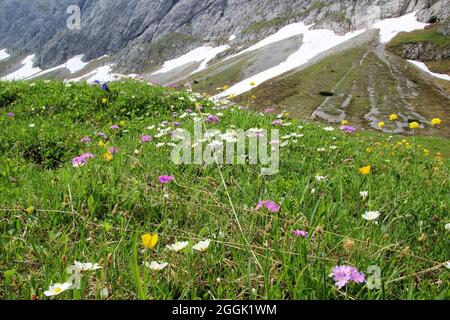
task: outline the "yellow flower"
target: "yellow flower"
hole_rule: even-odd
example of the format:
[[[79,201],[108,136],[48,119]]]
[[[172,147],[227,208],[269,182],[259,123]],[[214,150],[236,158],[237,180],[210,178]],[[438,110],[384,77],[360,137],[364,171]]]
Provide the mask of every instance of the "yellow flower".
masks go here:
[[[411,122],[409,126],[411,129],[418,129],[420,127],[419,123],[414,121],[415,122]]]
[[[231,94],[229,97],[230,100],[234,99],[236,96],[235,94]]]
[[[284,115],[284,117],[289,117],[290,115],[290,113],[289,112],[285,112]]]
[[[108,162],[112,161],[113,159],[113,155],[109,152],[107,152],[103,154],[103,158]]]
[[[367,153],[371,153],[373,150],[373,149],[369,147],[367,148],[366,149]]]
[[[398,120],[398,115],[396,114],[391,114],[389,118],[391,120],[389,121],[394,121]]]
[[[369,175],[371,172],[371,166],[369,165],[370,166],[366,166],[359,169],[360,174],[365,175]]]
[[[385,127],[385,122],[379,122],[378,125],[379,128],[381,128]]]
[[[36,213],[36,208],[34,207],[29,207],[25,210],[28,214],[32,214]]]
[[[435,118],[431,120],[431,122],[433,126],[440,125],[442,122],[443,121],[439,118]]]
[[[252,100],[255,100],[256,98],[255,94],[254,96],[253,94],[251,97]]]
[[[350,122],[346,120],[342,120],[341,124],[344,125],[348,125],[349,123]]]
[[[101,140],[100,140],[98,144],[98,146],[103,147],[107,145],[107,143],[106,143]]]
[[[250,86],[253,86],[251,87],[255,86],[255,82],[251,81],[250,84]]]
[[[223,91],[226,91],[229,87],[226,85],[225,84],[222,88]]]
[[[120,127],[121,126],[125,126],[126,122],[122,120],[122,121],[119,122]]]
[[[158,235],[156,234],[151,234],[145,233],[147,234],[142,235],[141,239],[142,245],[143,245],[145,249],[154,249],[158,241]]]
[[[103,103],[101,104],[106,104],[108,102],[107,98],[102,98],[101,102]]]

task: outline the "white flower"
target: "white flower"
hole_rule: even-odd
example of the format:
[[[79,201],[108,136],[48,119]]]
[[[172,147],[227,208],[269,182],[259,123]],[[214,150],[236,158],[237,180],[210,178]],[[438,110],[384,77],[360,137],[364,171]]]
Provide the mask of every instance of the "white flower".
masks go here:
[[[50,285],[48,290],[43,293],[48,297],[49,296],[54,296],[58,295],[72,287],[72,283],[68,282],[64,282],[66,283],[57,283],[53,285]]]
[[[166,144],[164,143],[159,143],[155,145],[157,146],[155,147],[160,148],[162,147]]]
[[[332,127],[325,127],[324,130],[330,132],[334,131],[334,128]]]
[[[445,225],[445,229],[448,231],[450,231],[450,223],[448,223]]]
[[[204,240],[199,242],[193,246],[193,249],[200,252],[205,252],[208,248],[210,244],[210,240]]]
[[[446,264],[446,266],[449,270],[450,268],[450,261],[447,261]]]
[[[92,271],[103,268],[97,263],[90,263],[92,262],[83,263],[76,261],[75,260],[74,265],[77,271],[83,272],[88,271]]]
[[[315,179],[319,182],[320,182],[327,179],[327,177],[323,176],[316,176]]]
[[[314,194],[316,191],[317,190],[313,188],[312,190],[311,188],[311,194]]]
[[[367,211],[362,215],[363,219],[370,221],[374,221],[377,220],[380,215],[380,212],[378,211]]]
[[[107,288],[106,287],[104,288],[100,291],[100,298],[103,299],[107,299],[109,296],[109,292]]]
[[[362,198],[367,198],[369,194],[369,192],[367,191],[362,191],[359,193]]]
[[[152,270],[156,271],[160,271],[166,268],[168,264],[169,263],[159,263],[155,261],[153,261],[149,264],[148,262],[145,262],[145,266],[151,269]]]
[[[30,124],[29,126],[30,128],[34,128],[35,126],[35,124]]]
[[[324,148],[319,148],[318,147],[317,152],[326,152],[326,149]]]
[[[338,149],[338,147],[333,145],[334,146],[330,146],[331,151],[332,150],[334,150]]]
[[[300,125],[296,127],[299,129],[303,129],[304,127]]]
[[[189,242],[187,241],[183,242],[178,242],[174,244],[170,245],[167,246],[168,249],[172,251],[179,252],[183,250],[184,248],[188,246]]]

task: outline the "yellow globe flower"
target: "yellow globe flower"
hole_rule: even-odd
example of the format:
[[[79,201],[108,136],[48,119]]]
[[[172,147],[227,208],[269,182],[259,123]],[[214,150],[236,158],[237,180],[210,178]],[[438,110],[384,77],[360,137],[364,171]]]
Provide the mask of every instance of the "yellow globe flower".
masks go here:
[[[370,166],[366,166],[359,169],[360,174],[363,175],[369,175],[371,172],[371,166],[369,165]]]
[[[107,98],[102,98],[101,102],[103,103],[101,104],[106,104],[108,102]]]
[[[389,121],[394,121],[398,120],[398,115],[396,114],[391,114],[389,118],[391,120]]]
[[[113,160],[113,155],[109,152],[107,152],[103,154],[103,159],[104,157],[105,161],[109,162]]]
[[[419,123],[414,121],[415,122],[411,122],[409,125],[410,128],[413,129],[418,129],[420,127]]]
[[[142,245],[143,245],[145,249],[154,249],[158,241],[158,235],[156,234],[151,234],[147,233],[143,235],[142,235],[141,239]]]
[[[255,82],[251,81],[250,84],[250,86],[253,86],[251,87],[255,86]]]
[[[378,125],[379,128],[384,128],[385,126],[385,122],[379,122]]]
[[[442,121],[440,118],[435,118],[431,120],[431,124],[434,126],[439,125],[443,122]]]
[[[36,208],[34,207],[29,207],[25,210],[28,214],[32,214],[36,213]]]
[[[344,125],[348,125],[349,123],[350,122],[346,120],[342,120],[341,124]]]

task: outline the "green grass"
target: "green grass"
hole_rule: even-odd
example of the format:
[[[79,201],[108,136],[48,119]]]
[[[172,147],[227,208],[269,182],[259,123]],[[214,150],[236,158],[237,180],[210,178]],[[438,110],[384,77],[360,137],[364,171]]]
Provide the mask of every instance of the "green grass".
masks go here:
[[[370,112],[372,103],[369,88],[373,88],[374,101],[378,107],[380,120],[386,121],[392,113],[403,113],[408,112],[407,103],[423,117],[430,120],[436,116],[448,123],[448,98],[434,87],[428,80],[421,77],[420,72],[400,58],[390,55],[389,60],[390,66],[380,59],[370,47],[362,46],[331,55],[303,69],[294,70],[259,85],[253,92],[256,97],[251,106],[257,110],[263,110],[271,106],[275,106],[279,112],[286,110],[294,117],[307,120],[311,120],[313,113],[322,103],[326,99],[319,92],[324,91],[335,93],[329,102],[330,110],[345,111],[346,119],[360,128],[368,128],[368,122],[364,116]],[[428,125],[425,130],[420,131],[420,135],[440,135],[446,138],[450,138],[450,131],[448,127],[444,127],[437,131]],[[344,102],[350,93],[352,97],[347,106],[343,108]],[[247,96],[243,95],[238,101],[247,102]],[[402,95],[398,92],[400,87]]]
[[[400,33],[394,38],[391,41],[388,45],[391,47],[399,46],[410,43],[427,42],[432,42],[435,46],[440,47],[446,47],[450,46],[450,38],[442,34],[437,31],[439,25],[436,25],[429,28],[422,30],[417,30],[410,32],[404,32]]]
[[[182,128],[192,130],[193,116],[179,117],[187,110],[202,104],[204,113],[220,114],[221,122],[207,127],[223,130],[231,128],[273,128],[274,115],[264,115],[230,106],[219,111],[209,102],[188,93],[132,81],[109,84],[111,92],[102,91],[97,85],[35,82],[0,82],[0,229],[0,299],[46,299],[44,292],[51,283],[68,281],[67,267],[76,261],[100,263],[100,270],[82,273],[81,288],[68,290],[53,299],[100,299],[102,290],[108,289],[110,299],[442,299],[449,298],[449,272],[443,263],[449,260],[449,232],[444,227],[449,222],[449,163],[432,152],[426,156],[412,137],[411,144],[392,142],[385,136],[346,135],[336,130],[330,133],[315,125],[287,119],[293,125],[280,127],[280,137],[295,131],[304,135],[281,149],[279,174],[268,178],[260,175],[260,165],[225,165],[221,167],[198,165],[176,165],[170,161],[171,146],[156,144],[170,142],[170,136],[157,134],[157,128],[166,128],[162,121],[178,121]],[[328,276],[335,265],[351,265],[366,273],[370,265],[381,267],[382,289],[370,289],[364,285],[351,284],[339,291]],[[143,251],[139,240],[144,233],[159,233],[159,242],[153,250]],[[254,209],[258,201],[271,199],[282,206],[278,213]],[[70,161],[85,151],[96,155],[84,166],[75,168]],[[191,243],[184,251],[178,254],[165,250],[165,246],[181,240]],[[170,265],[158,273],[143,266],[143,261],[165,261]],[[205,253],[194,252],[192,245],[202,239],[211,239],[211,245]],[[378,224],[363,220],[362,213],[378,209],[381,213]],[[109,163],[101,156],[112,146],[120,149]],[[162,186],[158,180],[159,175],[174,175],[175,181]],[[309,238],[297,238],[291,234],[296,228],[309,231]],[[367,165],[373,166],[371,174],[363,177],[357,169]],[[140,135],[151,134],[155,139],[147,144],[140,143]],[[90,144],[81,143],[80,139],[86,136],[93,138]],[[362,200],[359,191],[369,191],[369,197]],[[96,132],[106,132],[107,140],[97,136]],[[120,130],[110,130],[111,124],[120,124]],[[314,178],[319,175],[328,177],[320,183]],[[8,111],[15,114],[14,118],[7,117]]]

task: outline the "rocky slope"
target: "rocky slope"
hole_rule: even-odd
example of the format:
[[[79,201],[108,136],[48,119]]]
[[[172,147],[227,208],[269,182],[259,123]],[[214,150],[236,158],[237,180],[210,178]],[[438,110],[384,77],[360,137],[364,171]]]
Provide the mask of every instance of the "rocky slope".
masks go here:
[[[399,16],[417,10],[419,19],[425,22],[441,20],[449,15],[449,0],[344,0],[340,1],[328,0],[247,0],[164,0],[37,0],[33,1],[13,0],[0,0],[0,47],[25,50],[37,54],[35,65],[42,67],[53,67],[78,54],[84,54],[86,59],[93,59],[106,54],[113,55],[118,68],[122,71],[136,72],[153,66],[204,44],[220,45],[226,42],[233,33],[237,37],[233,42],[236,46],[247,45],[265,37],[288,23],[300,21],[310,24],[315,24],[315,28],[327,28],[342,33],[363,27],[381,19]],[[72,4],[79,5],[82,13],[81,30],[69,30],[66,26],[66,21],[69,16],[66,12],[67,7]]]

